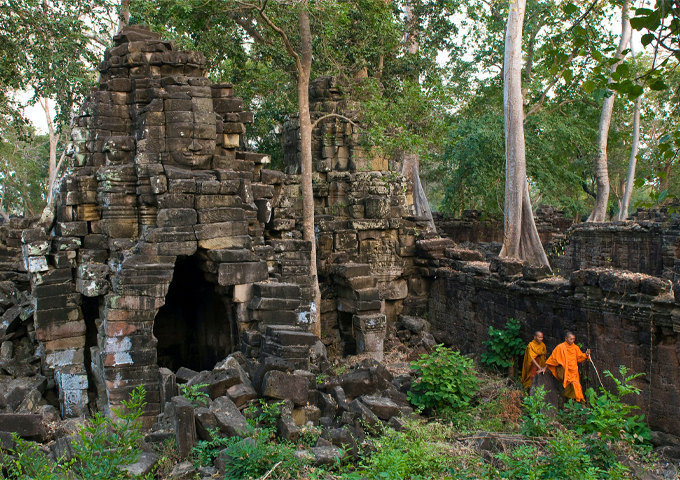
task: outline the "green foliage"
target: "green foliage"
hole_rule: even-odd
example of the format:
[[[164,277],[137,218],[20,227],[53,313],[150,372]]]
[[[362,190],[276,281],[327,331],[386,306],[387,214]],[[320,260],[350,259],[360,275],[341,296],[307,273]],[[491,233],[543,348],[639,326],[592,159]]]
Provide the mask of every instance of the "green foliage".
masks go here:
[[[2,94],[14,90],[29,90],[34,94],[29,103],[34,105],[40,97],[54,100],[57,128],[68,126],[75,107],[82,101],[96,81],[96,69],[103,45],[91,39],[96,38],[106,45],[110,37],[109,32],[113,22],[112,17],[118,3],[107,0],[86,1],[82,0],[17,0],[0,4],[0,56],[3,60],[0,67],[0,100],[10,101]]]
[[[24,440],[13,432],[12,437],[14,443],[14,447],[9,455],[0,450],[0,465],[6,472],[6,477],[1,477],[11,480],[64,480],[68,478],[66,467],[48,459],[45,453],[39,449],[35,443]]]
[[[191,385],[182,384],[178,385],[180,394],[186,398],[195,406],[202,406],[206,403],[209,398],[209,395],[203,391],[205,388],[209,387],[209,384],[199,384]]]
[[[267,429],[275,428],[276,423],[282,412],[283,401],[268,403],[265,399],[259,398],[257,403],[252,403],[245,409],[244,414],[248,422],[252,426]]]
[[[590,480],[623,478],[626,470],[619,463],[606,470],[594,465],[585,445],[573,431],[562,432],[557,430],[554,438],[549,440],[543,453],[533,446],[521,446],[517,448],[510,454],[500,454],[495,456],[504,463],[505,469],[501,473],[501,478],[516,480],[546,480],[569,479]]]
[[[31,128],[25,128],[18,130],[10,123],[5,122],[0,116],[0,210],[4,210],[9,215],[32,215],[41,211],[45,202],[45,196],[48,173],[49,149],[49,142],[47,137],[43,135],[35,135]]]
[[[588,402],[585,424],[577,428],[577,432],[588,435],[596,434],[599,439],[605,442],[615,442],[622,440],[632,445],[648,442],[651,437],[651,433],[644,421],[644,415],[631,415],[632,411],[640,408],[635,405],[630,405],[621,401],[621,397],[632,394],[639,395],[641,391],[630,382],[644,374],[640,373],[627,376],[627,368],[621,364],[619,368],[620,380],[609,371],[604,372],[616,385],[617,393],[615,394],[603,388],[598,393],[592,388],[587,390],[586,395]]]
[[[528,436],[543,436],[549,433],[550,416],[548,412],[555,407],[545,402],[545,397],[546,393],[543,384],[535,390],[533,395],[528,395],[524,398],[523,403],[525,414],[522,418],[523,422],[522,427],[522,434]]]
[[[115,420],[98,413],[91,419],[89,425],[82,426],[80,430],[80,442],[73,442],[74,459],[69,462],[63,462],[59,458],[57,463],[50,460],[34,443],[25,441],[14,434],[15,447],[10,451],[11,456],[0,453],[0,464],[5,468],[10,479],[23,480],[60,480],[70,478],[93,480],[141,479],[142,477],[130,475],[120,467],[137,462],[140,452],[142,439],[141,424],[137,420],[143,414],[145,391],[142,385],[131,392],[130,399],[123,402],[123,407],[112,410],[119,419]]]
[[[397,432],[391,429],[387,429],[380,435],[372,440],[375,450],[368,458],[364,458],[352,476],[343,476],[343,478],[367,478],[373,480],[393,480],[410,479],[414,480],[434,478],[447,478],[445,474],[455,465],[458,459],[447,454],[447,447],[445,441],[450,440],[452,432],[440,424],[419,424],[415,422],[409,422],[403,432]]]
[[[73,447],[76,459],[73,470],[80,478],[110,480],[129,478],[127,472],[119,468],[123,465],[131,464],[136,462],[141,452],[140,446],[143,436],[141,432],[141,423],[137,421],[144,411],[145,401],[145,390],[143,386],[139,386],[132,391],[129,400],[123,402],[123,407],[112,409],[113,413],[119,419],[115,420],[99,413],[95,414],[91,420],[91,424],[83,427],[80,432],[81,443],[74,442]]]
[[[201,466],[212,466],[214,460],[221,450],[232,444],[234,442],[230,438],[218,436],[218,431],[215,429],[209,431],[211,438],[209,441],[203,440],[198,441],[196,446],[191,451],[194,460],[194,464],[197,468]]]
[[[507,323],[504,329],[495,329],[489,325],[489,340],[483,342],[487,347],[487,352],[481,355],[482,363],[491,368],[505,369],[513,365],[517,356],[523,354],[525,347],[524,343],[519,334],[521,326],[519,321],[511,318]]]
[[[256,429],[250,437],[243,439],[236,437],[228,439],[225,454],[229,459],[226,463],[225,480],[257,479],[264,475],[278,463],[281,462],[276,472],[293,472],[298,470],[304,465],[303,461],[295,459],[294,454],[296,449],[294,445],[284,442],[278,444],[273,442],[269,431],[265,429]],[[272,474],[270,478],[277,478],[279,474]]]
[[[417,376],[412,388],[408,395],[409,400],[419,408],[459,408],[469,405],[473,395],[478,389],[477,379],[474,374],[472,360],[463,356],[458,352],[447,348],[442,345],[437,345],[432,353],[421,355],[420,359],[411,364]]]

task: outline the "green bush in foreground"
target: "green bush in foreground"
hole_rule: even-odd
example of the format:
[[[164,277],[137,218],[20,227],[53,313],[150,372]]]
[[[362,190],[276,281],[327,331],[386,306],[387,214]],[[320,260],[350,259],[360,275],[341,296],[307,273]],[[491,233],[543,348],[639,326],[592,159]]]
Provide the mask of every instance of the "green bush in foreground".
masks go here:
[[[151,476],[146,477],[132,476],[122,467],[136,462],[141,452],[141,424],[137,421],[142,414],[145,403],[145,391],[143,386],[139,386],[132,392],[129,401],[123,401],[123,407],[113,410],[116,420],[107,417],[100,413],[95,414],[89,423],[82,426],[80,432],[80,442],[73,442],[74,458],[67,463],[60,459],[56,463],[50,460],[34,443],[25,441],[14,434],[15,446],[8,455],[0,454],[0,463],[8,478],[14,480],[59,480],[63,479],[108,480],[152,478]]]
[[[417,375],[417,379],[408,395],[409,400],[416,406],[422,408],[434,408],[438,409],[449,408],[459,408],[467,406],[478,389],[478,381],[474,374],[473,364],[472,360],[439,344],[431,354],[423,354],[418,361],[411,363]]]
[[[549,423],[550,425],[549,411],[555,408],[551,405],[546,403],[544,399],[546,394],[544,386],[542,385],[535,390],[534,395],[528,395],[524,398],[523,403],[526,415],[522,416],[522,434],[528,436],[543,436],[549,434]]]

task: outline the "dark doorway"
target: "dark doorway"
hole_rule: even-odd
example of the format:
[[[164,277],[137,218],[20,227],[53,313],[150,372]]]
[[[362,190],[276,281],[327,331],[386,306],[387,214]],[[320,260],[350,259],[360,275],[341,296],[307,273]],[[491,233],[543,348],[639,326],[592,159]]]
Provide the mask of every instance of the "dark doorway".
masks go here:
[[[177,260],[172,281],[167,294],[165,304],[157,313],[154,324],[154,335],[158,341],[157,349],[159,366],[168,368],[175,372],[182,366],[198,371],[212,369],[215,364],[226,357],[232,350],[231,316],[223,297],[216,292],[216,286],[205,279],[204,272],[199,269],[195,256]]]

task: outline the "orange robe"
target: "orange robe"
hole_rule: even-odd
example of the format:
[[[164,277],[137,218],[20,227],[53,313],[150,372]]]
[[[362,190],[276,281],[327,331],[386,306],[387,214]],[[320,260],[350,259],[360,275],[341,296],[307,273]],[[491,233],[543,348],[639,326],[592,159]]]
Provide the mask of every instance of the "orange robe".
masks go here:
[[[533,377],[537,374],[538,369],[532,360],[535,359],[541,368],[545,365],[547,349],[543,342],[537,342],[536,340],[532,340],[527,346],[525,352],[522,370],[521,383],[527,388],[531,387]]]
[[[576,344],[570,345],[565,341],[556,347],[546,362],[547,367],[555,377],[562,382],[565,389],[564,396],[569,398],[573,398],[579,402],[584,401],[578,370],[578,363],[585,361],[587,357]]]

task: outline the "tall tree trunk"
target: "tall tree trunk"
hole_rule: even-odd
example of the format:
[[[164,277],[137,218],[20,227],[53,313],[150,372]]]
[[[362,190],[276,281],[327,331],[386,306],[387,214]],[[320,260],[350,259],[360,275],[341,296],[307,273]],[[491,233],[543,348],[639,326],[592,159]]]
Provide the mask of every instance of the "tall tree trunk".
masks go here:
[[[672,162],[670,161],[665,164],[664,168],[665,178],[661,179],[659,185],[659,192],[662,192],[668,189],[671,172]]]
[[[436,227],[434,223],[430,207],[419,177],[419,159],[417,155],[413,154],[404,154],[402,158],[402,175],[411,181],[413,188],[414,212],[416,216],[426,219],[432,232],[436,232]]]
[[[48,128],[49,144],[48,182],[46,195],[48,205],[52,202],[55,181],[56,177],[57,163],[56,154],[58,143],[58,136],[56,133],[50,110],[49,99],[45,98],[39,100],[41,106],[45,114]]]
[[[119,34],[122,28],[128,25],[129,23],[130,12],[129,7],[130,0],[121,0],[120,5],[118,31]]]
[[[504,78],[504,108],[506,164],[504,244],[500,256],[522,260],[532,264],[550,266],[541,243],[533,217],[526,174],[526,162],[523,123],[524,118],[521,75],[522,71],[522,30],[526,4],[526,0],[518,0],[510,4],[505,41]]]
[[[310,242],[312,247],[310,268],[313,279],[313,300],[311,308],[312,333],[321,336],[320,311],[321,297],[318,280],[315,231],[314,230],[314,204],[312,180],[312,127],[309,106],[309,86],[312,58],[311,32],[306,2],[301,2],[299,9],[299,31],[301,39],[300,58],[300,65],[298,81],[298,93],[301,145],[301,182],[303,201],[303,239]]]
[[[610,96],[605,98],[603,104],[597,137],[597,157],[595,160],[595,172],[597,189],[595,203],[593,210],[587,221],[590,222],[604,222],[606,219],[606,214],[609,197],[609,182],[607,156],[607,151],[608,135],[615,98],[615,92],[609,91]],[[629,19],[630,0],[625,0],[622,11],[622,31],[620,41],[616,52],[616,56],[620,60],[612,66],[610,72],[613,73],[623,60],[622,52],[629,43],[632,31]],[[611,75],[609,81],[612,82]]]
[[[639,146],[640,130],[640,111],[642,96],[641,96],[636,99],[633,116],[633,135],[626,184],[624,194],[621,203],[618,219],[621,221],[626,220],[628,216],[629,205],[634,185],[636,166],[636,158]]]
[[[419,19],[414,16],[412,9],[408,1],[404,5],[404,10],[407,30],[405,40],[406,51],[410,54],[414,54],[418,52],[419,46],[417,34]]]

